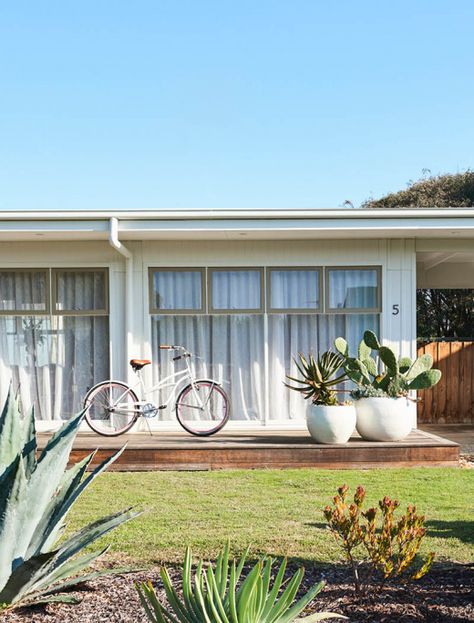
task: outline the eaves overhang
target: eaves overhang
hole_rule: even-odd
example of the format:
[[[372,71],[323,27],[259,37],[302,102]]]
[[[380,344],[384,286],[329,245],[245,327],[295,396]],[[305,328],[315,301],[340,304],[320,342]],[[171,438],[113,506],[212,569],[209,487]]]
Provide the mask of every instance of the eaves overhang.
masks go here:
[[[0,211],[0,240],[105,240],[108,236],[111,218],[117,218],[120,238],[126,240],[170,239],[174,240],[201,239],[237,239],[244,237],[256,239],[385,238],[474,238],[474,208],[424,208],[420,209],[374,210],[368,209],[284,210],[214,210],[58,211]]]

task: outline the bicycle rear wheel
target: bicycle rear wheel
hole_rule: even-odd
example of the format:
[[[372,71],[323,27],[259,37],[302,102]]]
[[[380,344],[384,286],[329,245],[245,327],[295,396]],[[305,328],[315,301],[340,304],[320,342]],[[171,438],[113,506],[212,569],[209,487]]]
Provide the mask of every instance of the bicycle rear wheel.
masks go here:
[[[227,423],[230,413],[230,405],[228,397],[222,387],[212,380],[199,380],[186,386],[179,394],[176,404],[176,416],[181,426],[188,432],[197,436],[209,436],[219,431]]]
[[[84,399],[85,419],[91,429],[101,435],[108,436],[117,436],[129,431],[140,415],[137,396],[130,387],[124,383],[116,381],[104,381],[90,390]]]

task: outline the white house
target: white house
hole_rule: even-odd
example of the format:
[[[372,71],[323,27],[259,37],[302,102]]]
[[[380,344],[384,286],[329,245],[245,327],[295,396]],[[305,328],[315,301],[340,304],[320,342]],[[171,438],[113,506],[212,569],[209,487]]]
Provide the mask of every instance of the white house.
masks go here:
[[[297,351],[315,351],[330,346],[336,335],[345,335],[354,349],[365,328],[373,329],[403,354],[416,355],[416,287],[474,287],[474,209],[328,210],[296,210],[0,212],[0,400],[5,397],[11,378],[25,408],[34,403],[37,417],[45,427],[78,411],[88,387],[106,378],[130,379],[128,361],[133,357],[152,358],[153,364],[144,370],[149,382],[170,371],[171,357],[157,348],[161,342],[182,344],[202,358],[195,361],[201,373],[221,377],[231,395],[233,426],[301,426],[303,413],[301,399],[282,384]],[[174,413],[163,411],[158,426],[169,426]]]

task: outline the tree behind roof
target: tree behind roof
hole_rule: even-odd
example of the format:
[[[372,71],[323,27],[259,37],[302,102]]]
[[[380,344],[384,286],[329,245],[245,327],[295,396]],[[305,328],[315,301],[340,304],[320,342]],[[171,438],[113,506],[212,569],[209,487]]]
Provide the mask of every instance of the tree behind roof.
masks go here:
[[[377,208],[404,208],[408,207],[415,208],[444,207],[474,207],[474,171],[468,170],[462,173],[426,177],[410,182],[407,189],[388,194],[380,199],[367,199],[360,207],[372,209]]]
[[[417,291],[417,338],[427,339],[432,338],[443,338],[474,339],[474,290],[462,289],[425,289]],[[474,171],[468,170],[463,173],[424,177],[414,182],[410,182],[407,189],[395,193],[391,193],[377,200],[370,199],[362,204],[363,208],[374,209],[395,208],[474,207]]]

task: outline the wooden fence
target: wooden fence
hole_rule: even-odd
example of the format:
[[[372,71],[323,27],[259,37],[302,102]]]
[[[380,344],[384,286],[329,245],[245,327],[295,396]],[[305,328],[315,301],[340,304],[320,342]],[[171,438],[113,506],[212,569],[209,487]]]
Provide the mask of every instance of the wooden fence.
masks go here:
[[[445,342],[433,342],[420,345],[417,354],[430,353],[435,361],[433,367],[440,369],[443,375],[439,383],[433,388],[419,393],[421,401],[418,405],[418,423],[474,423],[474,341],[449,341]]]

